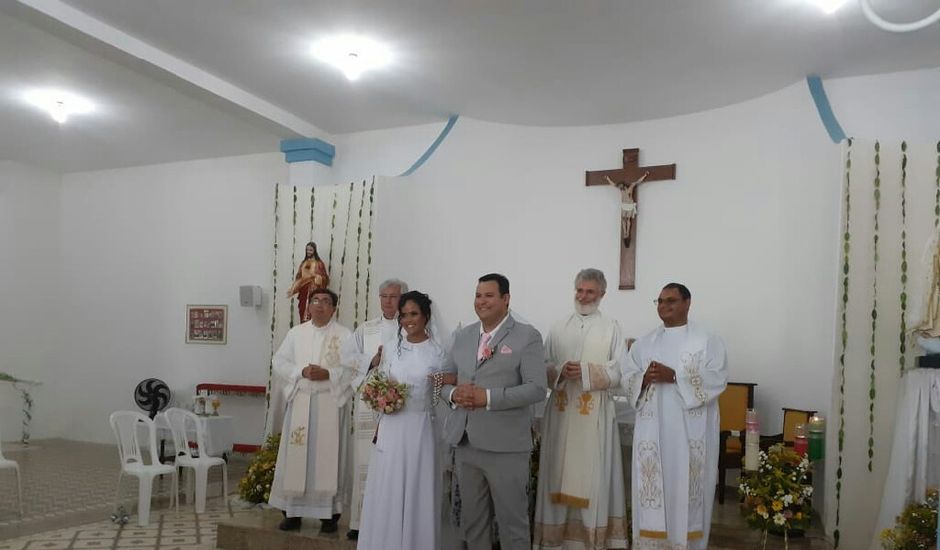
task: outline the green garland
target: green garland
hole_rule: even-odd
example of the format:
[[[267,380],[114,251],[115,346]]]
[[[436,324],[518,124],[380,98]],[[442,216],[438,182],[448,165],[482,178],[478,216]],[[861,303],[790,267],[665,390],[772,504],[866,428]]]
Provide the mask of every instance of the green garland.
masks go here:
[[[297,188],[296,184],[293,188],[292,223],[292,236],[291,259],[291,263],[292,267],[291,274],[295,273],[297,268],[296,261],[296,239],[297,217]],[[294,297],[292,296],[290,300],[290,317],[289,326],[291,329],[294,325],[293,311],[294,313]],[[299,323],[303,323],[303,319],[299,319]]]
[[[331,282],[333,279],[333,261],[332,263],[333,256],[334,232],[336,217],[337,198],[338,192],[338,184],[333,187],[333,199],[331,211],[330,240],[330,246],[327,269]]]
[[[346,223],[344,227],[344,236],[343,249],[340,262],[340,277],[337,289],[337,294],[341,296],[344,276],[344,271],[348,246],[349,230],[349,222],[351,214],[351,208],[354,184],[354,182],[350,182],[348,195]]]
[[[899,354],[899,376],[903,375],[906,366],[907,338],[906,314],[907,306],[907,270],[908,266],[907,259],[906,232],[906,187],[907,147],[906,142],[902,142],[901,147],[902,152],[901,173],[901,220],[902,224],[901,241],[900,279],[901,283],[900,305]]]
[[[29,387],[41,384],[33,381],[19,379],[4,372],[0,372],[0,382],[9,382],[21,395],[23,402],[23,407],[21,411],[23,415],[23,419],[21,425],[21,442],[24,446],[28,446],[31,436],[31,432],[30,428],[32,417],[32,409],[34,402]]]
[[[314,236],[314,232],[315,226],[314,222],[315,202],[315,187],[311,187],[310,200],[310,236],[309,241],[315,241]]]
[[[834,535],[835,548],[839,548],[840,532],[839,528],[840,518],[841,493],[843,472],[843,457],[845,434],[845,363],[848,341],[847,320],[850,262],[850,233],[851,193],[850,186],[851,180],[850,173],[851,167],[852,139],[848,139],[845,166],[845,186],[844,197],[845,219],[843,236],[842,297],[841,320],[841,351],[839,359],[840,367],[840,395],[838,445],[838,466],[836,474],[836,515]]]
[[[277,264],[278,242],[278,233],[279,217],[278,213],[279,191],[279,185],[275,184],[274,211],[274,246],[273,244],[274,255],[272,275],[273,286],[271,304],[272,302],[272,313],[270,327],[271,334],[270,349],[270,359],[268,365],[268,382],[266,396],[266,407],[265,426],[267,426],[272,385],[273,356],[275,352],[275,333],[277,313]]]
[[[374,199],[375,179],[374,176],[370,186],[369,199],[370,203],[369,218],[367,257],[366,296],[368,297],[366,304],[365,318],[369,319],[369,306],[371,302],[371,275],[372,253],[372,244],[374,220]]]
[[[365,192],[366,184],[363,180],[358,216],[357,239],[355,286],[355,302],[353,328],[355,330],[360,322],[359,311],[360,281],[360,265],[362,237],[362,218],[365,199]]]
[[[935,228],[940,224],[940,141],[938,141],[936,147],[937,153],[937,166],[935,170],[936,183],[935,204]]]
[[[14,387],[19,391],[23,400],[23,407],[22,411],[23,415],[21,441],[23,445],[28,445],[31,437],[30,428],[32,417],[33,400],[28,388],[24,386],[14,383]]]
[[[880,143],[875,141],[875,176],[873,184],[873,195],[875,203],[874,210],[873,255],[873,297],[871,317],[870,364],[869,393],[869,413],[868,468],[869,472],[873,472],[874,438],[874,427],[875,417],[874,413],[876,393],[876,332],[877,326],[878,284],[879,236],[879,218],[881,198],[880,181]]]

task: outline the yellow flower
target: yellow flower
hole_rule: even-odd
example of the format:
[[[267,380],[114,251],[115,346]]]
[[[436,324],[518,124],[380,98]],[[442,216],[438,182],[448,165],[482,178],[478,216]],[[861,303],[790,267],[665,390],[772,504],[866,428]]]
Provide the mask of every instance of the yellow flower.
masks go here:
[[[756,507],[756,512],[760,515],[766,517],[767,511],[766,507],[762,504],[761,504]]]
[[[799,521],[800,520],[802,519],[802,512],[796,512],[794,515],[794,519]]]
[[[779,500],[774,500],[772,503],[772,507],[774,511],[781,511],[783,508],[783,503]]]

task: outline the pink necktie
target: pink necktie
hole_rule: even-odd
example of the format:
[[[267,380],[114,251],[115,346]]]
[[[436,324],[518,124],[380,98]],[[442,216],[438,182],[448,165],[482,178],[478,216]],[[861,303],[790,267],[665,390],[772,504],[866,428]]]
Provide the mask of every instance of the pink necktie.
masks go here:
[[[482,333],[478,350],[478,361],[484,359],[484,352],[492,336],[490,333]]]

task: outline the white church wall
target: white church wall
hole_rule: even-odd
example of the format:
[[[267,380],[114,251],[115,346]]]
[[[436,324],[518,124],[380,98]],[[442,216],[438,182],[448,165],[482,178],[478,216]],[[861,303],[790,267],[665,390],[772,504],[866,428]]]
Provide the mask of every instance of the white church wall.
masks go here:
[[[927,246],[935,232],[935,212],[937,152],[935,142],[908,143],[904,201],[905,219],[902,223],[901,165],[903,160],[899,141],[880,141],[880,206],[878,210],[878,248],[877,279],[874,255],[874,221],[875,217],[874,180],[876,175],[874,140],[856,139],[851,148],[851,209],[845,398],[845,439],[841,509],[842,548],[868,548],[880,529],[891,525],[876,525],[893,443],[898,389],[901,384],[899,339],[902,291],[908,295],[906,321],[908,327],[918,326],[922,318],[924,299],[928,290],[933,250]],[[868,448],[872,345],[875,349],[875,390],[872,472],[868,471]],[[827,467],[836,472],[838,417],[831,417]],[[908,280],[903,291],[901,280],[902,224],[905,230]],[[915,355],[923,353],[908,339],[905,359],[907,368],[913,367]],[[877,283],[877,315],[875,336],[872,342],[872,315]],[[838,406],[840,395],[837,385],[834,389],[834,412]],[[870,545],[872,549],[882,548],[878,543]]]
[[[64,175],[63,182],[61,223],[63,268],[69,273],[69,291],[62,302],[63,316],[76,320],[59,338],[59,372],[47,385],[58,400],[50,405],[57,423],[54,432],[78,440],[111,441],[108,414],[117,409],[136,409],[131,393],[140,380],[153,376],[165,380],[185,407],[199,381],[265,385],[270,351],[270,297],[273,184],[287,180],[287,167],[280,153],[273,153]],[[189,304],[223,304],[228,306],[228,343],[224,345],[185,344],[185,306]],[[239,285],[260,285],[266,289],[263,308],[239,306]],[[264,418],[255,418],[236,427],[236,442],[259,442]],[[263,399],[254,405],[243,398],[223,398],[223,413],[241,407],[263,411]]]
[[[940,68],[934,69],[828,80],[824,82],[834,113],[842,126],[847,136],[875,140],[937,143],[940,124]]]
[[[502,271],[513,281],[513,308],[544,332],[556,318],[571,311],[572,278],[579,268],[593,266],[603,269],[612,283],[603,309],[620,320],[627,334],[639,337],[658,322],[652,301],[664,283],[675,280],[687,283],[693,292],[692,316],[724,336],[729,349],[732,380],[758,382],[757,396],[766,434],[780,432],[783,406],[829,411],[838,219],[839,150],[826,136],[803,83],[751,102],[694,115],[633,124],[572,128],[530,128],[461,119],[430,161],[410,178],[384,180],[378,191],[375,269],[379,278],[396,275],[431,293],[451,322],[473,320],[472,297],[476,277],[488,271]],[[677,181],[645,183],[640,187],[637,290],[618,291],[619,194],[613,188],[585,188],[584,171],[619,167],[624,147],[641,147],[641,165],[677,162]]]
[[[620,320],[627,334],[637,337],[658,323],[652,301],[662,284],[674,279],[687,283],[693,292],[692,317],[723,335],[728,346],[732,380],[756,382],[764,433],[779,432],[781,406],[819,409],[830,418],[838,270],[840,150],[825,135],[804,82],[740,105],[670,119],[597,127],[539,128],[502,125],[462,118],[429,162],[410,178],[383,180],[379,186],[373,281],[397,275],[432,295],[450,323],[473,321],[472,300],[476,276],[498,270],[511,277],[514,308],[542,331],[571,309],[571,279],[581,266],[602,267],[612,284],[603,309]],[[3,310],[1,359],[29,357],[46,384],[41,391],[56,399],[37,399],[37,434],[110,442],[107,415],[115,409],[134,408],[130,393],[139,380],[153,375],[167,380],[183,401],[198,381],[264,384],[268,367],[274,182],[302,185],[369,180],[375,175],[395,176],[411,166],[444,127],[440,124],[336,136],[337,156],[330,170],[309,163],[287,166],[277,153],[66,175],[60,191],[57,178],[0,164],[0,208],[7,208],[6,197],[17,197],[17,216],[0,215],[0,253],[28,257],[29,266],[59,258],[62,273],[25,274],[0,262],[0,284],[30,320],[22,326]],[[921,135],[931,123],[920,123],[936,113],[899,111],[898,102],[934,102],[935,74],[925,72],[825,81],[835,110],[848,134]],[[642,164],[678,163],[677,181],[642,184],[640,190],[637,290],[616,291],[619,196],[613,189],[584,188],[584,171],[617,168],[624,147],[640,147]],[[224,346],[184,344],[184,309],[187,302],[229,305],[229,343]],[[61,312],[63,334],[44,347],[22,327],[47,327],[51,311]],[[266,290],[261,310],[238,306],[237,286],[256,283]],[[38,217],[50,200],[59,199],[58,221]],[[260,433],[259,424],[239,426],[237,439]],[[42,181],[42,186],[27,193],[10,181]],[[10,439],[9,415],[2,408],[4,439]],[[58,285],[69,290],[54,300],[47,288]],[[856,521],[843,515],[844,537]]]
[[[471,320],[473,276],[491,268],[505,271],[514,281],[514,306],[543,330],[565,309],[570,276],[580,265],[598,265],[612,278],[617,275],[612,231],[617,217],[614,192],[583,189],[583,170],[618,167],[620,147],[640,147],[642,164],[678,162],[678,181],[641,185],[638,290],[609,295],[604,309],[616,315],[632,335],[655,323],[655,312],[645,303],[666,278],[685,278],[695,294],[692,316],[717,329],[727,340],[734,379],[756,381],[764,434],[779,431],[781,405],[818,409],[830,420],[827,468],[834,472],[837,403],[833,400],[838,274],[840,150],[826,140],[804,81],[783,91],[739,105],[671,119],[595,128],[517,128],[462,119],[432,159],[414,177],[384,185],[377,232],[381,243],[375,269],[422,281],[452,319]],[[895,142],[936,143],[940,112],[937,106],[940,69],[828,80],[824,81],[834,112],[848,135]],[[876,457],[874,478],[861,458],[846,464],[841,531],[843,548],[867,547],[875,535],[872,531],[890,441],[883,435]],[[893,381],[880,377],[877,433],[890,433],[894,417]],[[851,453],[865,456],[868,428],[856,412],[845,430]],[[710,273],[702,260],[710,253],[720,262],[745,261],[740,273]],[[527,237],[505,245],[493,234],[505,227],[530,229],[540,241]],[[473,220],[486,211],[518,220],[494,227]],[[654,227],[651,218],[669,215],[674,209],[685,219],[674,227]],[[341,173],[376,174],[367,163],[353,168],[341,165],[351,156],[340,157]],[[572,235],[548,220],[569,219],[584,227]],[[579,213],[565,217],[564,206],[582,204],[599,215]],[[425,257],[443,257],[427,275],[421,271]],[[663,251],[661,258],[644,262],[644,246]],[[373,132],[361,141],[371,149],[383,148]],[[757,290],[757,281],[764,281],[772,293],[766,299]],[[835,521],[831,500],[825,511],[829,530]],[[395,130],[381,133],[387,142],[400,141]],[[345,136],[347,148],[357,146],[359,135]],[[677,238],[691,226],[692,239],[685,243]],[[398,160],[397,166],[408,166],[419,154]],[[834,493],[834,476],[829,474],[828,498]],[[600,234],[602,240],[592,243],[585,235]],[[442,210],[446,203],[459,204],[456,210]],[[921,243],[908,251],[919,256]],[[564,260],[551,247],[563,248]],[[666,196],[677,204],[664,206]]]
[[[367,131],[335,136],[335,143],[337,151],[329,181],[335,183],[345,183],[349,181],[359,181],[376,176],[397,176],[409,169],[434,141],[446,124],[446,120],[438,123],[386,130]],[[308,166],[316,163],[301,163]],[[296,169],[292,167],[292,178]]]
[[[50,362],[54,359],[49,342],[63,325],[57,303],[63,294],[63,273],[59,243],[59,197],[61,182],[60,175],[18,163],[3,161],[0,165],[0,371],[22,378],[43,381],[48,380]],[[0,432],[4,441],[17,441],[21,437],[22,401],[18,392],[8,384],[0,384]],[[32,390],[36,408],[31,430],[33,438],[48,435],[47,417],[42,410],[48,402],[49,394],[45,386]]]

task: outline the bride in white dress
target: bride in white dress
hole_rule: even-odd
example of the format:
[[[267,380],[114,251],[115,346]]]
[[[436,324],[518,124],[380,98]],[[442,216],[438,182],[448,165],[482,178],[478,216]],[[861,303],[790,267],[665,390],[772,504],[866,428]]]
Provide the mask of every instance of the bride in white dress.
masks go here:
[[[389,378],[408,385],[409,391],[403,410],[380,417],[374,454],[369,467],[360,525],[358,550],[437,550],[440,543],[440,507],[442,491],[437,437],[432,418],[432,383],[428,376],[442,370],[447,348],[428,328],[431,316],[431,300],[423,293],[412,291],[402,295],[399,302],[399,322],[402,329],[397,340],[385,344],[380,368]]]

